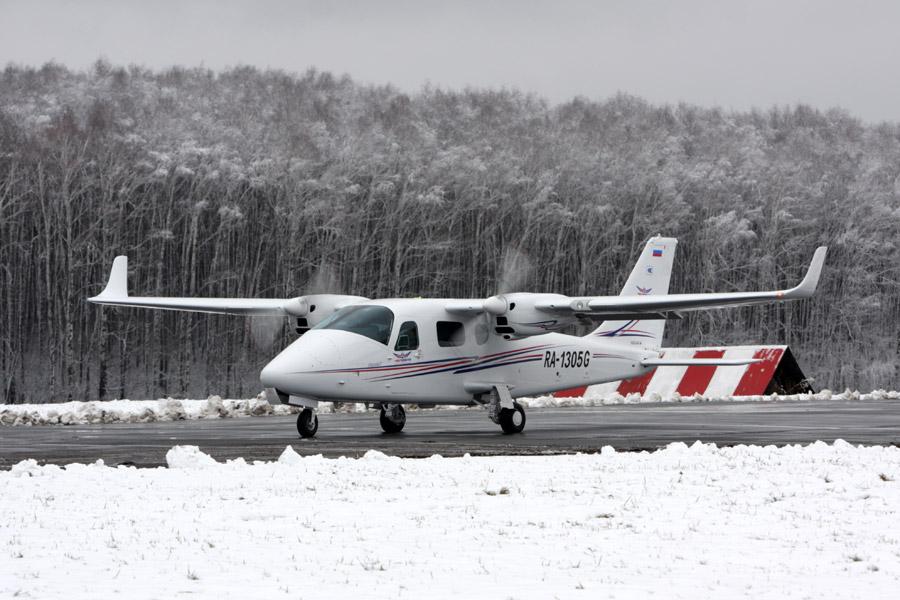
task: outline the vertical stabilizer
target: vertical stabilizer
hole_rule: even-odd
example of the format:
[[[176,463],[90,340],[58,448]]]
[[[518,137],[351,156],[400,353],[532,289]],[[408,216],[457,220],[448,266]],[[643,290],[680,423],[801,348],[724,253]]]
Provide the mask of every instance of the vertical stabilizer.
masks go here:
[[[664,295],[668,293],[677,239],[655,236],[647,242],[621,292],[620,296],[649,295]],[[664,319],[646,320],[605,321],[589,336],[598,336],[633,346],[657,349],[661,347],[665,323]]]

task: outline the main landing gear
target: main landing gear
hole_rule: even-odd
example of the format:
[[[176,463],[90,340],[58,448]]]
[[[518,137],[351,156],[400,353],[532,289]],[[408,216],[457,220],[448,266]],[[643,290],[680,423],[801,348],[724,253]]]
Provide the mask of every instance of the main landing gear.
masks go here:
[[[509,390],[506,386],[498,385],[492,389],[488,397],[487,406],[489,417],[493,422],[499,425],[505,434],[511,434],[520,433],[523,431],[526,421],[525,411],[521,405],[513,400],[510,394]]]
[[[400,432],[404,428],[406,421],[406,414],[402,405],[396,404],[391,405],[382,405],[380,413],[380,423],[384,432],[388,434],[395,434]]]
[[[298,432],[302,438],[308,438],[313,436],[316,434],[318,427],[318,419],[314,410],[310,408],[305,408],[298,414],[297,425]]]
[[[499,415],[499,423],[504,433],[507,434],[521,433],[523,431],[526,421],[525,413],[523,407],[517,402],[513,402],[513,408],[501,408]]]

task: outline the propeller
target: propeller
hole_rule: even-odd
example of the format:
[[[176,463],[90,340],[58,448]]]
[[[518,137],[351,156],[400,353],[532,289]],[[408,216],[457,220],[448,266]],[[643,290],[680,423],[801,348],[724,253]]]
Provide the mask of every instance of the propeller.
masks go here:
[[[270,350],[282,332],[284,325],[284,319],[281,317],[259,316],[249,318],[249,326],[251,339],[254,347],[258,350],[265,351]]]
[[[305,291],[307,295],[318,294],[343,294],[341,279],[337,269],[329,262],[323,260],[316,269],[312,276],[305,287]]]
[[[292,317],[301,318],[309,316],[311,306],[308,297],[310,295],[328,293],[340,293],[341,281],[338,272],[330,263],[322,261],[313,273],[304,288],[306,295],[293,298],[284,304],[283,309]],[[250,319],[250,330],[251,338],[255,347],[262,350],[270,349],[282,332],[285,324],[283,318],[277,317],[258,317]]]
[[[516,248],[507,248],[503,254],[498,281],[497,294],[486,299],[483,303],[483,308],[487,313],[497,316],[506,314],[509,304],[504,295],[522,289],[526,284],[533,270],[533,264],[526,254]]]
[[[507,248],[503,254],[497,291],[497,295],[500,295],[521,290],[525,285],[531,274],[533,267],[531,261],[526,254],[515,248]]]

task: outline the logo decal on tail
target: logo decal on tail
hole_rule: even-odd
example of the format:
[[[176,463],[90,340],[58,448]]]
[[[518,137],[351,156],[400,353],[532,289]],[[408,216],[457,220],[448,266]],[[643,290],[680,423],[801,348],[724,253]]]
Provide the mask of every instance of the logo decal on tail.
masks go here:
[[[645,243],[632,271],[621,289],[621,295],[626,296],[654,297],[668,294],[673,262],[677,245],[677,239],[654,236]],[[605,320],[590,335],[603,338],[605,342],[657,350],[662,344],[666,320],[657,315],[633,320],[616,319],[611,314],[611,319]]]
[[[636,320],[632,320],[613,330],[597,331],[595,335],[603,337],[636,337],[653,338],[655,337],[653,333],[643,330],[634,328],[636,327],[640,321]]]

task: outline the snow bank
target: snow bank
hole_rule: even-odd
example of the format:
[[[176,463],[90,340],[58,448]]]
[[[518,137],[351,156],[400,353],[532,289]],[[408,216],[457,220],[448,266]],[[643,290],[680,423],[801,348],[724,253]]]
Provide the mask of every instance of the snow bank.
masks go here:
[[[212,457],[200,451],[199,447],[191,445],[185,445],[172,447],[166,454],[166,462],[169,468],[181,468],[183,469],[208,467],[218,464]]]
[[[289,446],[277,462],[248,464],[242,459],[218,463],[195,448],[173,448],[167,458],[172,468],[141,469],[95,465],[41,466],[27,460],[0,474],[0,546],[3,550],[0,597],[91,599],[114,597],[296,598],[375,597],[442,598],[596,598],[600,597],[723,598],[882,598],[894,596],[900,584],[900,482],[900,449],[818,443],[807,446],[718,448],[708,444],[673,444],[655,453],[619,453],[608,447],[598,454],[569,456],[400,459],[373,452],[360,459],[300,457]]]
[[[178,400],[170,398],[157,400],[77,401],[53,404],[24,404],[0,405],[0,426],[29,425],[72,425],[114,423],[137,423],[194,419],[249,417],[296,414],[300,409],[285,405],[271,405],[261,394],[253,399],[223,399],[218,396],[211,396],[205,400]],[[367,410],[363,403],[342,403],[338,410],[345,412],[359,412]],[[318,410],[322,413],[334,412],[335,408],[331,403],[323,403]]]
[[[56,404],[34,404],[0,405],[0,425],[73,425],[107,423],[135,423],[192,419],[225,418],[296,414],[300,409],[283,405],[272,406],[261,393],[257,398],[242,400],[224,400],[217,396],[212,396],[205,400],[176,400],[171,398],[156,400],[127,400],[72,402]],[[759,401],[862,400],[900,399],[900,392],[879,390],[867,394],[849,390],[838,394],[826,390],[817,394],[707,397],[699,395],[662,397],[658,394],[623,396],[617,393],[606,395],[598,394],[575,398],[558,398],[551,396],[518,399],[524,406],[532,408],[594,406],[640,403],[732,402]],[[341,403],[337,409],[332,403],[320,403],[319,413],[342,412],[363,412],[367,410],[364,403]],[[441,409],[465,409],[461,406],[446,406]]]
[[[36,404],[0,405],[0,425],[47,425],[60,424],[65,425],[111,423],[136,423],[193,419],[259,416],[276,414],[281,416],[297,411],[289,406],[271,406],[262,395],[256,398],[244,400],[224,400],[217,396],[212,396],[205,400],[178,400],[172,399],[146,400],[78,401],[55,404]]]

